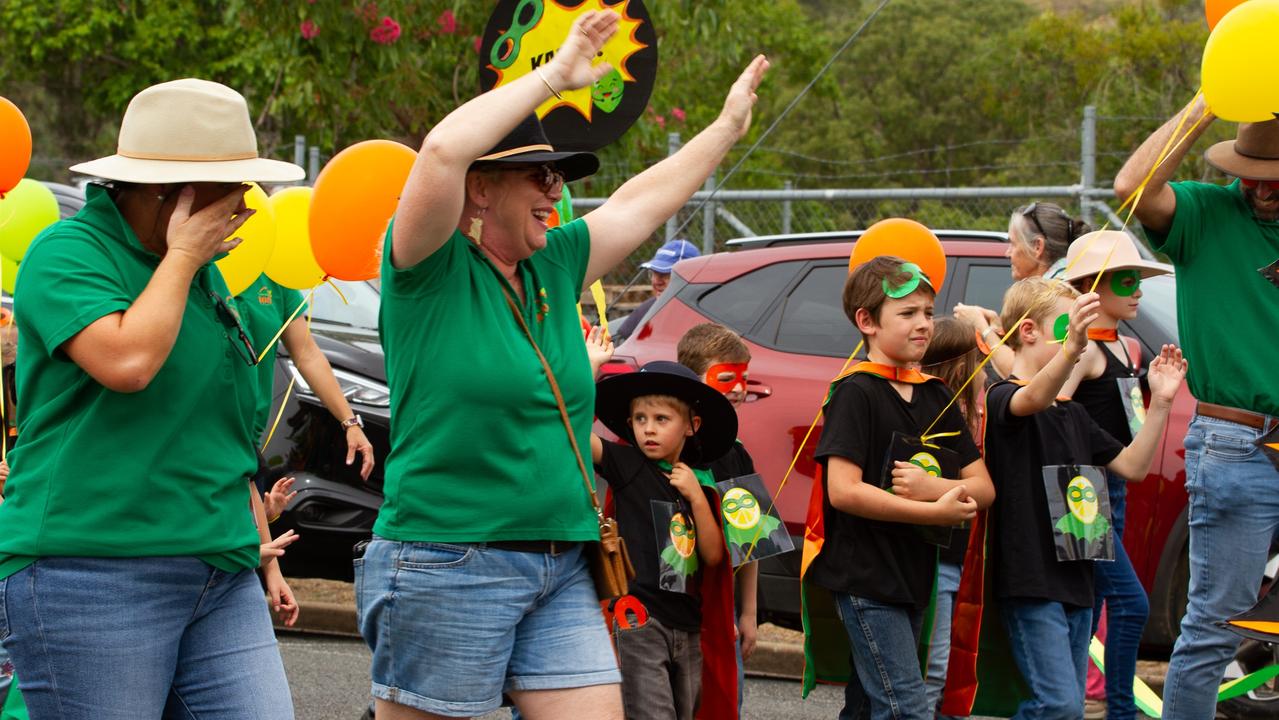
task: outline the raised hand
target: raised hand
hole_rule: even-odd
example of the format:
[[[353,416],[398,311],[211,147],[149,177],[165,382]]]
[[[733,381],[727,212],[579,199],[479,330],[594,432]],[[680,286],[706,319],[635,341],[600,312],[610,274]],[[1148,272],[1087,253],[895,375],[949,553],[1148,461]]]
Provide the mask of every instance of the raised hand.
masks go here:
[[[546,68],[549,80],[559,92],[588,87],[613,69],[609,63],[592,64],[607,40],[618,30],[619,15],[612,11],[589,11],[579,17],[570,30],[568,36]]]
[[[756,91],[770,65],[766,57],[762,54],[755,57],[731,87],[719,117],[719,122],[723,122],[735,132],[738,139],[745,135],[751,124],[753,107],[757,100]]]
[[[586,347],[593,374],[598,373],[599,369],[613,357],[614,351],[614,344],[610,335],[599,326],[594,326],[586,338]]]
[[[192,215],[191,211],[195,198],[195,190],[188,184],[179,193],[177,202],[169,221],[166,237],[168,252],[185,254],[202,266],[207,263],[220,253],[228,252],[240,244],[241,238],[236,238],[226,242],[256,211],[245,207],[244,196],[248,189],[248,185],[239,185],[222,197]]]
[[[1152,397],[1170,402],[1174,399],[1187,373],[1188,364],[1179,348],[1171,344],[1167,344],[1162,347],[1160,356],[1154,359],[1148,368],[1148,379],[1151,391]]]
[[[1094,292],[1089,292],[1081,295],[1076,299],[1069,312],[1069,331],[1063,347],[1073,355],[1077,356],[1085,350],[1088,344],[1087,329],[1100,317],[1100,295]]]
[[[268,565],[272,560],[275,560],[285,554],[285,548],[301,538],[297,535],[294,530],[290,529],[274,539],[269,543],[260,544],[260,565],[264,567]]]
[[[273,521],[279,517],[287,505],[297,493],[290,490],[296,479],[290,476],[279,479],[263,497],[264,512],[269,521]]]

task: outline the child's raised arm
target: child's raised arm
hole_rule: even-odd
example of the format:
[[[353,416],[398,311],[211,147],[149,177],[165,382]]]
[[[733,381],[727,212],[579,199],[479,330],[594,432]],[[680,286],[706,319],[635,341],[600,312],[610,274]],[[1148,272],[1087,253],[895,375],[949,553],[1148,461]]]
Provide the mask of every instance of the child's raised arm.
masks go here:
[[[1145,423],[1132,442],[1111,461],[1107,467],[1115,473],[1131,481],[1141,481],[1148,472],[1158,449],[1170,412],[1173,400],[1185,377],[1188,365],[1179,348],[1172,345],[1164,345],[1160,355],[1150,365],[1148,375],[1151,392],[1151,404],[1147,411]]]
[[[1100,296],[1095,293],[1086,293],[1076,299],[1069,313],[1069,330],[1061,350],[1022,387],[1014,393],[1009,405],[1009,412],[1016,416],[1025,417],[1042,411],[1052,405],[1065,384],[1087,345],[1087,329],[1100,315]],[[1040,333],[1045,335],[1045,328],[1040,328]],[[1040,342],[1047,342],[1050,338],[1046,338]]]
[[[831,505],[841,511],[867,519],[918,524],[941,525],[955,525],[974,517],[978,508],[977,503],[968,496],[965,483],[954,484],[934,501],[908,499],[862,482],[862,469],[848,458],[832,455],[827,458],[826,479]]]
[[[696,548],[701,561],[708,566],[716,566],[724,559],[724,540],[718,522],[707,501],[701,485],[690,467],[681,462],[674,465],[669,477],[671,484],[690,504],[696,531]]]

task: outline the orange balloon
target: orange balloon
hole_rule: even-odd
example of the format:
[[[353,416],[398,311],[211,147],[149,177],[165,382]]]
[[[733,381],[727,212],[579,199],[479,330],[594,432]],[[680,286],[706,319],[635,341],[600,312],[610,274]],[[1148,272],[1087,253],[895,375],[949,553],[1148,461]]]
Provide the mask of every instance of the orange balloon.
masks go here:
[[[1208,26],[1210,30],[1214,29],[1219,21],[1231,10],[1246,0],[1206,0],[1205,5],[1205,14]]]
[[[0,196],[12,190],[25,175],[29,166],[32,150],[32,139],[29,126],[22,112],[10,101],[0,96],[0,149],[0,187]]]
[[[316,179],[309,217],[310,240],[315,260],[327,275],[341,280],[356,281],[372,279],[379,275],[383,242],[388,225],[396,209],[403,186],[416,159],[417,153],[403,144],[387,140],[368,140],[348,147],[332,158]]]
[[[865,231],[856,242],[848,264],[850,273],[862,264],[879,256],[894,256],[916,264],[928,278],[935,290],[940,292],[946,276],[947,262],[944,250],[937,236],[925,226],[913,220],[902,218],[891,218],[877,222]]]

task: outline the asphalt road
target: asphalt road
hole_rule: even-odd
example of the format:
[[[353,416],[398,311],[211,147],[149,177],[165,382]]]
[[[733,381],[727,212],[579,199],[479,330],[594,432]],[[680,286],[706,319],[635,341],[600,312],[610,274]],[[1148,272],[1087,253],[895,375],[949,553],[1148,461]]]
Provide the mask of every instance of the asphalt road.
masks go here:
[[[360,640],[281,634],[279,641],[293,696],[296,716],[300,720],[358,720],[367,705],[369,652]],[[744,720],[772,720],[778,718],[793,720],[829,720],[836,717],[842,704],[842,688],[818,687],[807,700],[800,699],[800,688],[798,682],[747,678]],[[484,718],[490,720],[509,718],[509,711],[500,711]]]

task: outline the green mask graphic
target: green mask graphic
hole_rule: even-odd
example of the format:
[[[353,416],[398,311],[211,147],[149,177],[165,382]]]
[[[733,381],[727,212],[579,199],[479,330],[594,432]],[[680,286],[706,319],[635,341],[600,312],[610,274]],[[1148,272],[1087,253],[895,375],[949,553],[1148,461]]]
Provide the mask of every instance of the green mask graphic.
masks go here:
[[[603,112],[611,114],[621,103],[624,91],[624,80],[618,69],[614,69],[602,77],[592,85],[592,99],[595,106]]]
[[[730,546],[741,548],[749,548],[752,543],[758,543],[766,538],[781,525],[781,520],[771,515],[763,513],[755,495],[745,488],[737,487],[726,492],[721,501],[721,508],[724,520],[725,537]]]
[[[1066,495],[1066,504],[1070,512],[1059,519],[1055,526],[1061,532],[1089,542],[1105,536],[1111,526],[1105,516],[1100,514],[1096,491],[1091,482],[1083,476],[1075,476],[1068,485]]]
[[[1111,290],[1116,296],[1125,297],[1132,296],[1140,288],[1141,282],[1141,278],[1140,271],[1132,269],[1116,270],[1111,273]]]
[[[671,544],[665,547],[660,554],[661,559],[677,573],[686,577],[695,573],[698,568],[698,560],[696,552],[696,534],[695,527],[687,521],[682,513],[676,513],[671,518],[669,528]]]

